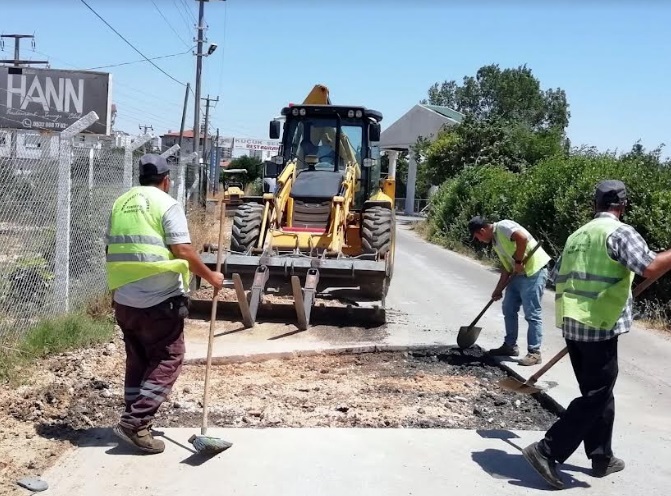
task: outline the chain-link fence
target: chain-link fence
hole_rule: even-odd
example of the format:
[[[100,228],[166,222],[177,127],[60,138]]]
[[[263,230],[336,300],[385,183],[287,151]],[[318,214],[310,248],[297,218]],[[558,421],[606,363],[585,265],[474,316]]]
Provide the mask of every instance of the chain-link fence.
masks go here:
[[[9,131],[9,146],[0,147],[0,345],[11,346],[34,324],[44,318],[80,309],[107,290],[105,266],[105,234],[110,210],[115,199],[138,182],[137,160],[142,153],[142,145],[151,137],[142,136],[118,145],[111,137],[83,140],[82,135],[69,135],[67,130],[60,134],[33,134]],[[173,159],[171,176],[174,182],[170,193],[184,205],[186,191],[184,169]],[[174,158],[173,150],[163,153]],[[184,162],[193,159],[185,156]]]

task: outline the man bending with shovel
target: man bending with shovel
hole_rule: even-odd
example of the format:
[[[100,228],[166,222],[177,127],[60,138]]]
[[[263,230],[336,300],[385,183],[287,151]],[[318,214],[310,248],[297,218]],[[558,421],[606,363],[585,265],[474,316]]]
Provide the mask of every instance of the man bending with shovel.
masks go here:
[[[478,216],[469,221],[468,227],[471,235],[480,242],[487,244],[491,243],[503,266],[499,281],[491,297],[494,302],[502,298],[503,287],[507,287],[502,305],[505,327],[505,338],[502,346],[487,353],[492,356],[519,356],[519,349],[517,344],[519,321],[517,316],[521,306],[528,324],[527,341],[527,355],[517,363],[526,366],[536,365],[542,362],[540,349],[542,341],[542,298],[548,275],[547,266],[550,260],[549,255],[539,246],[527,261],[524,260],[536,246],[537,242],[529,232],[515,221],[507,220],[491,223]]]
[[[573,369],[582,395],[572,401],[563,415],[548,431],[540,442],[533,443],[523,450],[523,455],[540,475],[552,486],[559,489],[564,487],[556,469],[556,463],[564,463],[583,442],[587,457],[591,460],[593,476],[602,477],[624,469],[624,462],[613,455],[611,446],[615,412],[613,391],[618,373],[618,336],[629,331],[632,323],[632,302],[631,287],[635,273],[650,280],[659,277],[671,268],[671,249],[655,255],[636,230],[620,220],[627,204],[626,186],[620,181],[608,180],[597,184],[594,199],[595,217],[569,236],[553,274],[556,273],[556,325],[562,329]]]

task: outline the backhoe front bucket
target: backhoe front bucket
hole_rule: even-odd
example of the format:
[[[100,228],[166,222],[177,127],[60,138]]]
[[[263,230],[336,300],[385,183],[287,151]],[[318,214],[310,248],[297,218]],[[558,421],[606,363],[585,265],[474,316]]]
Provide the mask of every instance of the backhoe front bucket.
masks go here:
[[[316,294],[330,288],[343,290],[356,295],[352,303],[358,307],[356,311],[373,312],[377,321],[384,323],[384,305],[387,283],[387,271],[386,262],[353,258],[328,259],[303,256],[261,256],[230,254],[221,266],[225,277],[231,277],[234,282],[243,322],[246,327],[253,327],[265,288],[276,288],[280,294],[292,294],[299,329],[304,330],[309,327]],[[367,308],[359,304],[370,300],[381,301],[380,305]],[[249,299],[245,293],[246,287],[251,289]]]

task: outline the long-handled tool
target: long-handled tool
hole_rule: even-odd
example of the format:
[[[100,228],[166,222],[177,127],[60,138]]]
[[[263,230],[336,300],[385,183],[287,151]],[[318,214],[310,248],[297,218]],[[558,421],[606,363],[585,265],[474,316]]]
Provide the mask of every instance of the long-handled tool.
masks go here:
[[[214,455],[224,451],[232,446],[232,443],[213,437],[206,435],[207,429],[208,402],[209,396],[209,380],[211,365],[215,321],[216,321],[218,294],[219,290],[215,287],[213,295],[208,344],[204,389],[202,426],[200,436],[192,435],[188,440],[195,448],[198,453],[209,455]],[[221,208],[217,255],[216,262],[216,271],[221,272],[221,261],[223,249],[223,235],[226,206],[224,202],[220,200]]]
[[[565,347],[553,357],[540,369],[525,382],[521,382],[517,378],[511,377],[506,377],[498,382],[499,386],[507,390],[524,394],[535,394],[543,390],[535,385],[539,378],[544,374],[562,358],[568,353],[568,348]],[[646,279],[637,285],[632,294],[634,298],[638,296],[661,276]]]
[[[522,382],[513,377],[507,377],[497,382],[499,386],[504,389],[524,394],[534,394],[542,391],[542,389],[535,386],[536,383],[541,376],[545,373],[568,353],[568,348],[565,347],[553,357],[540,369],[529,378],[526,382]]]
[[[481,327],[476,327],[475,325],[495,300],[492,298],[469,326],[464,326],[460,327],[457,338],[457,345],[462,349],[468,348],[474,345],[477,340],[482,329]],[[525,264],[540,246],[539,242],[528,254],[523,261]],[[511,275],[501,289],[503,291],[515,276]]]

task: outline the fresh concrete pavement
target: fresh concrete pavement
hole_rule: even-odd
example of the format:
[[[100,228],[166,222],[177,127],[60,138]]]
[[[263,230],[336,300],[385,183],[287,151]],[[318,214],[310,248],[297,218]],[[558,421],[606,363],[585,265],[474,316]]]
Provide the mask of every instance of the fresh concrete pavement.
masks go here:
[[[215,491],[241,495],[272,494],[433,494],[455,488],[462,494],[532,494],[547,487],[522,459],[519,449],[542,436],[542,432],[386,429],[222,429],[214,427],[207,434],[233,441],[234,447],[212,459],[202,460],[194,456],[187,438],[199,429],[165,429],[166,452],[156,456],[138,456],[118,445],[108,430],[96,431],[43,476],[50,484],[49,494],[72,496],[105,493],[113,495],[193,494]],[[407,227],[411,219],[400,219],[397,241],[397,262],[389,296],[390,322],[383,331],[320,327],[274,339],[295,329],[291,325],[281,326],[260,323],[255,330],[240,331],[237,323],[219,324],[215,355],[219,357],[378,346],[454,345],[459,326],[469,324],[488,300],[497,278],[493,271],[472,260],[423,241]],[[671,340],[663,333],[638,327],[620,339],[620,374],[616,388],[615,450],[627,463],[626,471],[598,480],[588,475],[589,464],[581,448],[563,466],[567,488],[588,494],[667,495],[671,472],[665,458],[671,445],[670,378]],[[567,356],[542,378],[549,395],[564,408],[579,393]],[[485,348],[499,345],[503,337],[501,307],[494,304],[480,321],[483,330],[477,344]],[[547,291],[544,300],[545,333],[543,351],[545,361],[564,346],[560,331],[553,326],[553,292]],[[194,332],[187,342],[189,360],[201,360],[205,353],[204,332]],[[509,362],[505,363],[525,379],[539,367],[524,368]],[[526,343],[526,324],[521,318],[519,345],[524,351]]]

